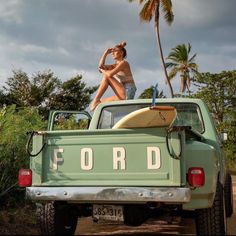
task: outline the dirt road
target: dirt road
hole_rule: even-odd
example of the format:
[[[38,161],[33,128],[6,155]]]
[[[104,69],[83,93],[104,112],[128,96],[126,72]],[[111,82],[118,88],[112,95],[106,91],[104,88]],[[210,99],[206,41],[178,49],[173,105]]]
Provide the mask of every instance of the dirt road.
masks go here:
[[[192,217],[189,217],[189,214],[182,217],[178,216],[173,219],[172,224],[168,224],[168,221],[159,220],[156,218],[151,218],[146,222],[142,225],[138,227],[129,227],[122,224],[117,224],[111,223],[113,224],[94,223],[91,217],[81,218],[78,223],[76,231],[76,235],[150,235],[165,234],[194,235],[196,234],[194,221]],[[232,217],[228,218],[228,224],[227,222],[228,232],[229,235],[236,235],[236,228],[235,224],[236,220],[236,176],[233,176],[234,194],[234,213]]]

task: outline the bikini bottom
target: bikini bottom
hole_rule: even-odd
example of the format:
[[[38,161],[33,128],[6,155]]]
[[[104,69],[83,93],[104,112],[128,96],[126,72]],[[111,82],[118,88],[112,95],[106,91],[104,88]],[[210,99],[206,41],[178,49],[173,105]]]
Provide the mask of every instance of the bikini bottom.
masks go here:
[[[124,87],[126,91],[126,99],[134,99],[135,94],[137,89],[134,83],[127,83],[123,85],[125,86]]]

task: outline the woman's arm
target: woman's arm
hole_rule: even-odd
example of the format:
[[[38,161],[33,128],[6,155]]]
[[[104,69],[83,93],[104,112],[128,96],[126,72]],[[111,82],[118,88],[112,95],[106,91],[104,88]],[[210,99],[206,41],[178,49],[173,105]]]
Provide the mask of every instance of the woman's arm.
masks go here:
[[[100,67],[99,68],[100,73],[101,71],[101,69],[106,70],[110,70],[114,69],[116,65],[114,64],[110,64],[112,65],[104,65]]]
[[[105,62],[107,55],[111,53],[112,52],[112,48],[109,48],[105,50],[101,58],[100,58],[98,67],[100,68],[104,66],[105,64]]]
[[[114,68],[116,66],[114,65],[105,65],[105,63],[107,55],[111,53],[112,52],[112,48],[109,48],[105,50],[101,58],[100,59],[98,67],[100,72],[101,72],[101,69],[106,70],[110,70]]]
[[[108,70],[104,69],[101,68],[100,70],[101,72],[109,77],[111,77],[118,73],[119,71],[123,71],[128,65],[126,61],[121,61],[120,63],[116,65],[113,69]]]

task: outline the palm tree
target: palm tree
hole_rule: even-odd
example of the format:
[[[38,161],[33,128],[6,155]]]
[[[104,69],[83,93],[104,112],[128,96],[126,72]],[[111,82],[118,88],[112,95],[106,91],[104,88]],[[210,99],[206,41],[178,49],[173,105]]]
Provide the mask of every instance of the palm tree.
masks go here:
[[[190,73],[194,74],[197,70],[198,66],[194,61],[196,54],[194,54],[191,58],[189,55],[191,51],[191,46],[189,42],[187,45],[183,44],[178,45],[174,48],[171,51],[168,57],[166,58],[171,61],[166,63],[166,68],[170,68],[169,77],[170,80],[174,78],[178,73],[180,73],[181,83],[181,92],[184,93],[187,87],[189,94],[190,96],[190,82],[191,78],[190,77]]]
[[[158,46],[160,53],[160,57],[162,66],[164,70],[166,81],[169,87],[171,93],[171,97],[175,96],[173,95],[173,89],[170,82],[165,65],[161,43],[159,28],[159,27],[160,5],[164,14],[164,17],[167,23],[170,24],[173,22],[174,16],[172,10],[172,4],[171,0],[138,0],[140,5],[144,3],[143,7],[139,14],[140,18],[141,21],[146,22],[150,22],[154,16],[154,23],[157,41]],[[135,0],[129,0],[129,2],[133,2]]]
[[[139,97],[140,99],[144,99],[153,98],[154,88],[155,90],[154,86],[150,86],[150,87],[146,89],[141,93]],[[159,91],[159,89],[156,94],[156,98],[165,98],[164,93],[163,95],[163,91]]]

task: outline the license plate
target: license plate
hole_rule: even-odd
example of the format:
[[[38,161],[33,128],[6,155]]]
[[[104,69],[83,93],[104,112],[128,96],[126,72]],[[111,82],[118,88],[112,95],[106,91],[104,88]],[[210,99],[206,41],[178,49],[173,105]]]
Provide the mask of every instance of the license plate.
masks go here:
[[[118,221],[124,221],[123,208],[123,206],[115,205],[93,205],[93,218],[97,220],[101,220]]]

